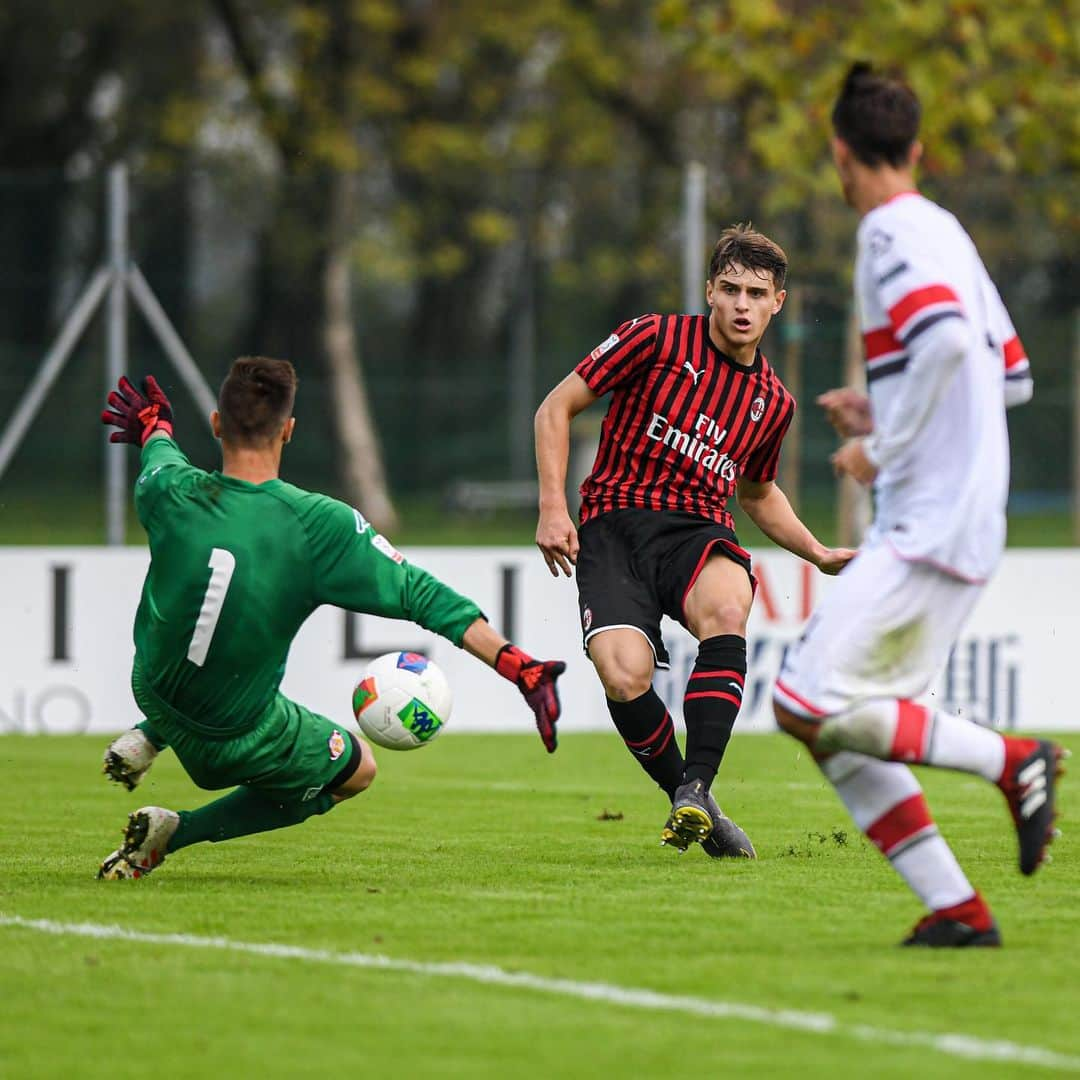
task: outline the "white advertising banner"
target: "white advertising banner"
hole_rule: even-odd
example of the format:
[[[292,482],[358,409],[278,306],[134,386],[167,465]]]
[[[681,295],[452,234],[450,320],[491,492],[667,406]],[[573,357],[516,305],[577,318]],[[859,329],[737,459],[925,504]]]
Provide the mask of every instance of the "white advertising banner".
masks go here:
[[[139,549],[56,548],[0,548],[0,733],[106,733],[122,730],[140,719],[129,690],[133,620],[148,556]],[[933,703],[999,728],[1080,729],[1080,715],[1072,704],[1070,672],[1080,634],[1080,550],[1011,550],[981,600],[933,691]],[[445,669],[456,697],[449,731],[532,731],[532,717],[515,689],[477,661],[417,626],[323,607],[304,624],[291,650],[283,691],[338,723],[349,718],[351,689],[372,656],[395,650],[423,651]],[[561,683],[564,732],[610,729],[602,692],[581,646],[574,581],[552,578],[534,548],[411,548],[407,556],[479,603],[495,626],[537,657],[566,659],[569,668]],[[753,553],[759,585],[748,637],[749,675],[737,731],[772,731],[770,688],[785,649],[831,581],[784,552],[765,550]],[[672,670],[657,673],[656,686],[676,717],[697,644],[678,624],[664,622]]]

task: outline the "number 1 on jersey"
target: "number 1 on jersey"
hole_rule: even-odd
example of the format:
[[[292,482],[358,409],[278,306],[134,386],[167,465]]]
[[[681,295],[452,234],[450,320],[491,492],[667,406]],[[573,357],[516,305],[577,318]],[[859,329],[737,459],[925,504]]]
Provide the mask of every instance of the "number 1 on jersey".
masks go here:
[[[210,578],[187,653],[187,658],[193,663],[200,667],[204,664],[236,565],[235,556],[226,549],[213,548],[208,563],[211,570]]]

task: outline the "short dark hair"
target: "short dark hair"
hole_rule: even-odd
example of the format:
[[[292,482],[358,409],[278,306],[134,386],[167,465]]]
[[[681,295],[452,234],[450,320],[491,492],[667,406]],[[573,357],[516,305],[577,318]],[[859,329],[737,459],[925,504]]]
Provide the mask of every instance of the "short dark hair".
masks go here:
[[[786,277],[788,262],[785,253],[778,244],[753,229],[751,224],[740,223],[725,229],[716,243],[709,264],[709,282],[714,281],[717,275],[727,270],[735,263],[746,268],[771,275],[777,292],[783,288]]]
[[[870,62],[853,63],[847,74],[833,109],[831,118],[835,134],[846,143],[860,162],[871,167],[887,164],[897,168],[905,165],[918,134],[922,108],[915,93],[900,76],[875,72]]]
[[[235,445],[261,445],[273,439],[292,415],[298,381],[294,366],[289,361],[257,356],[237,358],[219,389],[218,404],[223,439]]]

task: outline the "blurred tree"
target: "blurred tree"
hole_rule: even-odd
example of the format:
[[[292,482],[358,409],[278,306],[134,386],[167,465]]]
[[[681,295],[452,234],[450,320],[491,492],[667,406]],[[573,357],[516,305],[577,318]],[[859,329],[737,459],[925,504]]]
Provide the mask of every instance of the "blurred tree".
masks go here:
[[[680,306],[678,230],[682,166],[691,159],[706,162],[714,225],[750,218],[788,247],[797,277],[815,284],[809,307],[839,306],[850,260],[852,220],[841,204],[828,156],[828,110],[848,61],[864,57],[901,66],[924,99],[927,185],[969,222],[990,262],[1024,256],[1027,266],[1054,267],[1052,286],[1064,307],[1075,300],[1076,173],[1080,160],[1080,46],[1068,0],[850,0],[842,5],[796,0],[702,3],[697,0],[237,0],[156,6],[133,0],[9,0],[0,11],[0,162],[93,174],[108,157],[123,152],[142,166],[144,198],[175,211],[139,217],[151,250],[185,258],[191,201],[145,181],[210,163],[249,180],[235,231],[256,234],[253,302],[228,305],[236,342],[326,371],[345,493],[383,527],[395,519],[367,401],[366,378],[409,377],[408,390],[379,415],[394,426],[398,474],[446,476],[484,449],[489,468],[506,476],[507,446],[531,441],[508,402],[511,377],[533,398],[626,315]],[[48,214],[13,215],[0,203],[0,256],[40,260],[42,278],[55,277],[56,241],[41,231]],[[467,453],[434,448],[431,433],[449,422],[476,433]],[[36,339],[47,303],[4,307]],[[1024,180],[1007,188],[986,182],[1010,173]]]
[[[529,347],[514,330],[517,313],[534,299],[528,268],[547,253],[557,252],[564,288],[617,292],[664,264],[657,255],[679,186],[675,159],[682,74],[668,71],[648,2],[618,5],[545,0],[527,7],[505,0],[393,3],[382,0],[280,0],[255,7],[238,0],[213,0],[263,132],[277,148],[280,180],[261,239],[261,283],[252,339],[293,356],[312,355],[320,326],[331,363],[338,433],[353,467],[366,511],[376,520],[388,520],[359,474],[377,446],[361,408],[355,335],[349,334],[350,272],[355,265],[370,284],[395,293],[387,306],[409,305],[408,332],[369,341],[368,366],[406,366],[416,382],[408,403],[410,424],[429,432],[461,377],[476,379],[477,357],[489,360],[487,384],[469,400],[476,411],[506,411],[502,372],[488,358]],[[619,174],[626,199],[612,199],[612,174]],[[577,226],[584,221],[592,240],[586,256]],[[511,430],[509,439],[530,442],[530,431]]]
[[[346,495],[381,529],[394,529],[398,518],[389,492],[357,347],[352,309],[351,255],[355,221],[353,178],[362,159],[356,131],[357,101],[352,89],[362,28],[354,14],[359,5],[346,0],[300,3],[271,3],[249,8],[236,0],[213,0],[212,4],[227,35],[237,67],[244,76],[260,130],[276,150],[279,175],[273,189],[271,208],[259,236],[258,290],[250,339],[256,350],[294,358],[302,371],[308,356],[324,357]]]
[[[794,281],[810,282],[811,312],[843,295],[850,271],[854,219],[840,204],[828,146],[830,108],[849,63],[860,58],[903,72],[923,104],[921,186],[951,209],[970,230],[1013,311],[1033,361],[1040,390],[1035,406],[1009,415],[1018,450],[1013,473],[1018,486],[1040,489],[1066,486],[1068,371],[1080,299],[1077,238],[1080,234],[1080,21],[1075,0],[850,0],[842,5],[796,0],[766,0],[750,5],[663,0],[655,8],[669,47],[692,72],[686,109],[711,136],[701,143],[710,175],[726,177],[718,196],[753,213],[790,251]]]
[[[688,0],[660,0],[656,13],[671,45],[695,71],[695,106],[722,111],[728,137],[712,145],[725,166],[740,158],[757,178],[762,208],[771,215],[805,208],[808,203],[835,202],[836,188],[828,153],[829,111],[847,66],[858,58],[901,71],[920,96],[923,105],[924,181],[948,186],[954,197],[976,206],[984,196],[983,177],[1005,174],[1027,177],[1021,210],[1048,222],[1039,239],[1049,239],[1056,227],[1074,235],[1080,227],[1080,208],[1066,181],[1080,170],[1080,38],[1073,0],[927,0],[914,5],[904,0],[852,0],[841,7],[802,0],[766,0],[750,6],[727,3],[704,5]]]
[[[57,283],[66,279],[72,253],[64,251],[65,206],[74,182],[97,173],[103,163],[137,144],[148,122],[156,128],[163,107],[199,60],[199,48],[192,15],[179,10],[146,10],[133,0],[89,0],[74,6],[61,0],[10,0],[0,8],[0,169],[5,173],[9,197],[0,200],[0,266],[20,268],[19,301],[0,305],[0,331],[6,339],[40,346],[54,330]],[[173,217],[178,231],[157,241],[170,248],[173,265],[184,258],[186,223]],[[100,258],[100,245],[89,244],[74,256],[92,263]],[[152,65],[142,63],[145,54],[157,57]]]

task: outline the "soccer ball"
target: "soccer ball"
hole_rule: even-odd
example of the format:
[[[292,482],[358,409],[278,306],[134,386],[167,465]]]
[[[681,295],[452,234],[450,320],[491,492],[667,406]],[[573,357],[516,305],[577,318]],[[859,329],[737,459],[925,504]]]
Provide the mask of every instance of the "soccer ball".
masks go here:
[[[398,750],[410,750],[427,745],[439,734],[451,714],[452,694],[445,676],[439,667],[423,655],[411,652],[395,652],[382,655],[371,662],[353,690],[353,712],[360,729],[366,737],[382,747]]]

